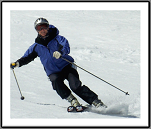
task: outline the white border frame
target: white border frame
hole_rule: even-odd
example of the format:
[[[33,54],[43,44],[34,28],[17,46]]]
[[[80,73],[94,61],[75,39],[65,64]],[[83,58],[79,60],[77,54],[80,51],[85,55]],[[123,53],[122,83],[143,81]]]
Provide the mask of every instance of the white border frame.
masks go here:
[[[111,125],[112,126],[118,126],[120,127],[125,125],[126,122],[126,126],[148,126],[148,89],[148,54],[148,20],[148,6],[149,2],[3,2],[2,5],[2,51],[3,49],[2,58],[3,74],[2,87],[3,91],[2,92],[2,123],[3,121],[2,126],[13,126],[20,126],[25,125],[26,121],[26,125],[31,127],[34,126],[43,126],[43,127],[47,126],[72,126],[74,125],[73,120],[67,119],[69,120],[63,119],[11,119],[10,116],[10,84],[9,80],[10,68],[10,34],[10,11],[13,10],[48,10],[46,9],[53,10],[140,10],[141,12],[141,118],[139,119],[110,119],[101,119],[101,122],[98,122],[99,119],[95,119],[95,121],[90,119],[86,119],[87,126],[94,126],[92,127],[99,126],[105,126],[109,127]],[[79,123],[80,119],[76,119],[76,122]],[[79,126],[85,126],[81,122]],[[106,123],[110,123],[110,125],[107,125],[106,124]],[[50,5],[51,3],[51,7],[50,9]],[[51,121],[51,125],[50,125],[50,121]]]

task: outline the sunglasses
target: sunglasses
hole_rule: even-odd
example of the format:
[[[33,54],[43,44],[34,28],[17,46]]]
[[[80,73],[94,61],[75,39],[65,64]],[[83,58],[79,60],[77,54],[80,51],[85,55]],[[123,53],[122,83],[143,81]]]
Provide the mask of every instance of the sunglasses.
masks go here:
[[[41,31],[43,29],[48,29],[48,25],[46,24],[41,24],[43,25],[38,25],[36,28],[37,31]]]

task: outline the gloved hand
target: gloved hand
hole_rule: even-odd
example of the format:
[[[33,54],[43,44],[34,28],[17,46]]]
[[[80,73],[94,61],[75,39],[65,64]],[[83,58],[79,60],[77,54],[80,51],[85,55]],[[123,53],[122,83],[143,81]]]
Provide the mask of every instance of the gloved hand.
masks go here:
[[[10,64],[10,68],[13,69],[17,67],[19,67],[19,62],[14,62]]]
[[[56,50],[53,54],[53,58],[54,57],[57,59],[59,59],[61,55],[61,53],[57,51]]]

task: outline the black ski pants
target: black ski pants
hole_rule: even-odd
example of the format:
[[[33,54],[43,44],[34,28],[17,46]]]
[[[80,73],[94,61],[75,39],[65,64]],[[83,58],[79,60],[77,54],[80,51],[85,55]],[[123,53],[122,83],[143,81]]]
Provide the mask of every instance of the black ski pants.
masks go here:
[[[70,64],[63,68],[63,70],[61,72],[52,74],[49,77],[49,78],[52,83],[53,88],[58,94],[62,99],[66,99],[71,93],[71,90],[77,95],[85,101],[90,104],[92,104],[93,101],[98,97],[97,94],[90,90],[87,86],[83,85],[83,87],[81,81],[79,79],[79,75],[76,69],[72,68],[71,64]],[[64,84],[64,80],[67,79],[69,83],[70,89]]]

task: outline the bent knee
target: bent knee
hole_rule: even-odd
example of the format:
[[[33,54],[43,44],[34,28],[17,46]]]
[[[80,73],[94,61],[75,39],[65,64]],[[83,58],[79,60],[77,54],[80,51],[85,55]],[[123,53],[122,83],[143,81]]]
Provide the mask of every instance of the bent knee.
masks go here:
[[[52,82],[56,81],[59,77],[59,75],[57,74],[51,74],[49,77],[50,81]]]
[[[75,83],[70,85],[70,87],[73,92],[77,91],[77,88],[78,90],[81,86],[81,82],[79,81]]]

